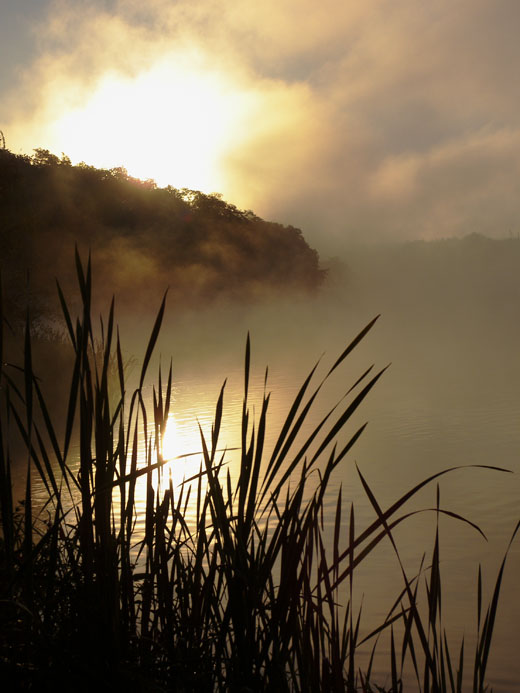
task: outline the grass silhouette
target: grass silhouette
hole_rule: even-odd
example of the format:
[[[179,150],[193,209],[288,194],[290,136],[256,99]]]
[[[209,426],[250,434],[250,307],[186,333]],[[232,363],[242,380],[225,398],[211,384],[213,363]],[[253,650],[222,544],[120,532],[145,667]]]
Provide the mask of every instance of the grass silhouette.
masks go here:
[[[159,370],[151,409],[145,405],[143,389],[165,310],[164,296],[149,338],[136,389],[129,394],[113,302],[99,342],[95,337],[91,313],[92,274],[76,253],[76,268],[83,309],[75,323],[59,285],[59,294],[73,355],[63,436],[59,436],[34,368],[28,318],[22,366],[4,365],[0,338],[2,413],[0,424],[0,490],[2,533],[0,548],[0,673],[14,690],[245,691],[402,691],[405,666],[410,666],[418,690],[461,692],[469,675],[474,693],[483,692],[506,555],[501,566],[489,607],[483,609],[481,573],[478,578],[478,637],[471,670],[465,671],[464,641],[454,655],[442,622],[440,553],[438,524],[432,556],[418,575],[408,575],[401,562],[393,529],[418,514],[405,507],[418,491],[456,468],[447,469],[414,486],[387,509],[382,509],[359,468],[357,472],[377,519],[359,532],[353,504],[345,505],[341,490],[337,493],[332,530],[329,534],[322,517],[334,472],[363,432],[364,426],[352,432],[341,447],[337,440],[384,371],[366,370],[316,425],[309,427],[309,414],[323,386],[371,330],[377,317],[347,346],[320,381],[317,363],[299,389],[270,453],[265,444],[270,394],[265,389],[257,422],[249,408],[250,344],[246,343],[239,474],[232,479],[219,438],[223,415],[224,385],[217,401],[211,435],[200,432],[200,473],[175,489],[170,479],[157,486],[154,479],[166,462],[160,451],[172,398],[172,369],[165,378]],[[352,606],[357,569],[383,540],[390,541],[402,570],[403,588],[386,618],[361,638],[362,613]],[[16,433],[25,441],[27,469],[25,499],[16,508],[13,500],[11,438]],[[386,689],[373,680],[373,661],[379,642],[386,637],[390,642]],[[43,507],[33,507],[32,482],[36,474],[47,492]],[[442,508],[437,485],[437,503],[429,511],[468,523],[463,517]],[[139,483],[145,482],[145,507],[141,518],[136,503]],[[368,659],[359,660],[361,647],[371,647]],[[79,443],[79,463],[71,449],[74,439]],[[188,519],[188,507],[193,508],[194,522]],[[346,542],[340,532],[347,525]]]

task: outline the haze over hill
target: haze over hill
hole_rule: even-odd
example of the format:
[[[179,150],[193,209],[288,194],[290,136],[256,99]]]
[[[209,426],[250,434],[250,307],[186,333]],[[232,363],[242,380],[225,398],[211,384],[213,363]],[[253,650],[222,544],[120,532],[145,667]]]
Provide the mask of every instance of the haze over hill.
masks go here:
[[[74,163],[82,161],[104,168],[122,165],[134,176],[198,190],[223,192],[224,198],[263,217],[303,228],[309,244],[331,253],[345,239],[434,239],[477,232],[495,237],[519,230],[520,202],[518,191],[520,132],[520,88],[518,83],[520,3],[515,0],[438,0],[433,4],[407,0],[353,2],[300,0],[249,2],[245,0],[147,0],[91,0],[85,4],[51,0],[19,0],[2,4],[0,88],[0,125],[12,151],[28,153],[39,143],[58,155],[65,151]]]
[[[65,155],[60,159],[46,150],[37,149],[32,157],[13,154],[6,150],[0,151],[0,192],[2,199],[2,220],[0,228],[0,245],[7,301],[20,310],[29,295],[35,311],[43,310],[54,291],[54,276],[68,287],[73,277],[75,243],[84,257],[90,252],[104,293],[116,293],[119,299],[133,306],[148,307],[169,286],[171,307],[196,307],[221,299],[254,300],[262,296],[313,291],[322,283],[325,273],[319,266],[318,253],[308,245],[299,229],[262,220],[251,211],[242,211],[215,194],[209,195],[188,189],[158,188],[153,181],[143,181],[130,177],[124,168],[105,170],[82,164],[73,167]]]

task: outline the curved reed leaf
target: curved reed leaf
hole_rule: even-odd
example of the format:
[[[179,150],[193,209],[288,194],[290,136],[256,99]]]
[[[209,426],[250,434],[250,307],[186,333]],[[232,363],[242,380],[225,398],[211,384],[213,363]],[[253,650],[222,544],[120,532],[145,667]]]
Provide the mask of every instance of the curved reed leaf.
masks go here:
[[[143,361],[139,383],[139,389],[141,389],[144,383],[144,380],[151,356],[155,346],[161,327],[164,314],[167,292],[167,290],[164,295],[155,321],[148,343]]]

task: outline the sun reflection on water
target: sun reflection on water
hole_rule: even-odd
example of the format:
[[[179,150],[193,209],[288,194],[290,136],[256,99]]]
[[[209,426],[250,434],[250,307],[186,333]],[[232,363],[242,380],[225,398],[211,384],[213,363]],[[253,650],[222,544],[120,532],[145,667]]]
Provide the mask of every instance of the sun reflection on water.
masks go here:
[[[201,469],[204,465],[200,435],[197,427],[184,427],[179,424],[174,414],[170,413],[162,440],[162,456],[166,462],[162,468],[162,475],[163,483],[169,484],[170,478],[174,489],[200,474]]]

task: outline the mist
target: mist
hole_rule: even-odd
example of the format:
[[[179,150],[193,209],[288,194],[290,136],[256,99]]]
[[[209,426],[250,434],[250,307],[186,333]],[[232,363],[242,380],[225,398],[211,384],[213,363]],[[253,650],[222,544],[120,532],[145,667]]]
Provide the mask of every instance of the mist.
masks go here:
[[[448,575],[444,610],[460,632],[475,621],[475,597],[467,587],[482,562],[485,577],[495,575],[518,517],[519,480],[520,214],[520,89],[518,79],[520,6],[516,0],[441,0],[430,6],[410,0],[353,2],[299,0],[251,2],[97,0],[85,6],[58,0],[36,3],[27,0],[5,10],[0,37],[10,47],[6,74],[0,76],[0,126],[8,147],[1,151],[0,257],[5,335],[2,360],[20,380],[28,357],[26,334],[33,334],[33,369],[61,433],[68,421],[68,393],[73,381],[74,354],[55,279],[63,292],[73,327],[82,310],[81,279],[91,261],[93,326],[90,359],[106,337],[112,300],[128,392],[139,385],[140,368],[163,299],[166,309],[141,396],[151,405],[172,363],[172,414],[192,442],[200,427],[210,439],[217,400],[225,382],[222,447],[236,448],[243,398],[246,343],[251,342],[250,416],[258,421],[264,391],[271,393],[265,448],[271,449],[303,381],[315,365],[317,384],[364,327],[378,315],[373,328],[320,391],[308,425],[333,420],[362,375],[384,371],[339,441],[340,448],[368,422],[352,453],[342,461],[325,502],[325,524],[333,522],[335,492],[356,507],[357,527],[368,526],[375,516],[356,470],[361,469],[383,508],[412,486],[448,467],[461,467],[446,482],[416,500],[443,532],[442,561]],[[515,646],[519,639],[520,608],[516,585],[520,561],[516,544],[503,588],[505,607],[498,620],[491,684],[498,693],[508,693],[520,679]],[[376,595],[370,604],[380,624],[403,583],[389,577],[396,557],[385,549],[360,584]],[[398,532],[409,576],[419,574],[426,540],[436,529],[421,518]],[[26,460],[13,445],[13,475],[23,497]],[[439,504],[469,520],[455,531],[439,520]],[[160,371],[163,379],[157,390],[150,384]],[[481,526],[489,542],[469,531]],[[112,368],[113,387],[122,387]]]
[[[322,3],[268,3],[254,8],[236,0],[219,4],[152,1],[144,7],[130,0],[89,3],[88,9],[61,2],[48,2],[19,37],[26,55],[13,54],[15,78],[4,82],[0,123],[12,151],[29,153],[37,145],[101,167],[126,166],[132,175],[154,178],[158,183],[222,193],[224,198],[265,218],[301,227],[310,243],[323,252],[336,252],[346,240],[434,239],[478,233],[499,238],[518,231],[519,202],[517,193],[520,97],[514,68],[520,51],[512,31],[518,23],[518,4],[510,0],[449,3],[445,0],[428,9],[410,0],[400,0],[389,7],[377,1],[345,5],[332,0]],[[174,166],[182,157],[184,182]],[[192,122],[199,123],[197,137],[188,131]],[[179,74],[188,76],[191,87],[179,80]]]
[[[377,314],[380,318],[360,357],[362,363],[392,364],[387,379],[406,379],[412,388],[418,390],[418,376],[426,389],[422,396],[428,398],[439,377],[448,380],[456,371],[468,378],[497,377],[497,386],[518,381],[520,369],[515,355],[520,344],[520,333],[517,316],[520,299],[520,241],[513,239],[498,241],[475,235],[458,240],[350,245],[341,256],[321,259],[327,273],[324,284],[313,293],[257,296],[255,301],[221,300],[191,310],[167,300],[167,308],[158,350],[164,363],[172,356],[174,367],[181,378],[194,371],[218,372],[220,382],[231,372],[240,372],[243,364],[246,336],[250,334],[254,360],[259,376],[265,368],[301,380],[319,358],[334,359],[354,336]],[[136,326],[134,316],[119,304],[122,331],[133,354],[142,353],[142,319]],[[159,305],[161,294],[157,286],[155,305]],[[151,327],[153,310],[146,319]]]
[[[308,424],[317,426],[364,372],[374,365],[374,373],[390,364],[345,433],[350,435],[368,421],[368,427],[338,471],[330,493],[340,492],[355,506],[357,527],[367,526],[374,518],[356,476],[355,463],[362,469],[382,506],[387,507],[412,485],[451,466],[499,466],[516,474],[478,475],[485,470],[463,470],[441,486],[442,505],[484,528],[489,544],[459,528],[443,533],[443,568],[448,577],[444,597],[449,620],[459,628],[474,620],[474,596],[467,583],[482,562],[488,576],[496,571],[517,516],[520,400],[517,386],[520,376],[518,307],[520,303],[520,239],[513,237],[497,240],[474,234],[457,240],[345,243],[341,252],[331,257],[302,245],[313,273],[327,271],[315,285],[260,282],[257,291],[193,292],[183,301],[183,290],[190,290],[191,274],[176,286],[176,266],[147,265],[150,248],[138,228],[119,234],[104,224],[94,227],[92,265],[94,335],[99,341],[108,324],[108,313],[115,288],[115,315],[130,392],[138,384],[141,364],[163,295],[170,284],[163,322],[143,392],[146,401],[153,399],[151,383],[161,367],[164,378],[171,363],[173,376],[172,414],[190,442],[199,426],[209,437],[219,395],[224,385],[224,418],[220,438],[223,448],[235,448],[244,387],[244,365],[247,334],[251,340],[251,373],[249,400],[253,417],[258,417],[264,389],[271,394],[266,447],[271,449],[301,384],[319,360],[318,383],[352,339],[377,315],[381,317],[323,391]],[[33,348],[34,371],[60,429],[64,426],[74,358],[61,320],[61,336],[40,334]],[[514,652],[520,620],[514,575],[519,569],[517,552],[504,582],[502,598],[508,607],[497,621],[497,648],[490,674],[495,690],[506,693],[519,675]],[[48,264],[66,288],[73,321],[81,303],[74,279],[73,228],[65,237],[48,231],[34,243],[47,242],[41,281],[50,281]],[[373,571],[359,575],[367,599],[366,618],[382,618],[402,587],[398,571],[392,572],[393,556],[377,554]],[[414,572],[433,527],[414,522],[399,533],[401,556]],[[10,363],[23,363],[23,339],[19,339],[7,356]],[[241,258],[243,278],[258,253],[254,250]],[[421,507],[434,508],[433,489],[420,497]],[[284,236],[283,226],[264,227],[275,234],[270,250],[276,254],[276,235]],[[202,285],[209,280],[202,265],[193,276]],[[289,248],[299,247],[303,239],[292,229]],[[63,230],[56,205],[51,205],[56,228]],[[334,513],[334,503],[327,499],[325,512]],[[35,254],[33,268],[42,263],[42,254]],[[22,476],[15,482],[23,495]],[[232,254],[226,268],[233,271]],[[159,244],[165,257],[168,246]]]

